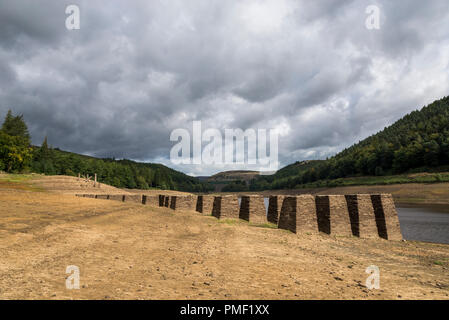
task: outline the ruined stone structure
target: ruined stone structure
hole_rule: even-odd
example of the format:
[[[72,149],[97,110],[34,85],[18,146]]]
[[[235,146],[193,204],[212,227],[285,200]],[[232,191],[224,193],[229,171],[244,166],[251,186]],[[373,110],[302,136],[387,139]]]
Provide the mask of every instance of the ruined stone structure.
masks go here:
[[[278,228],[288,230],[297,234],[307,234],[320,232],[331,235],[342,236],[353,236],[363,238],[381,238],[389,240],[402,240],[399,221],[392,196],[388,194],[370,195],[366,194],[348,195],[327,195],[271,196],[269,200],[268,213],[266,213],[263,196],[242,196],[239,204],[238,196],[178,195],[159,195],[155,196],[141,195],[107,195],[77,194],[77,196],[91,198],[140,203],[146,205],[165,207],[181,211],[195,211],[205,214],[210,214],[219,219],[227,218],[244,220],[255,223],[264,223],[268,221],[277,224]]]
[[[165,196],[163,195],[159,195],[158,198],[159,202],[159,206],[161,207],[164,206],[165,200]]]
[[[125,195],[110,195],[109,198],[109,200],[121,201],[124,202],[125,200]]]
[[[194,211],[196,208],[197,200],[197,196],[192,195],[188,195],[184,196],[171,196],[170,208],[174,210],[183,210]]]
[[[267,217],[268,222],[270,222],[277,225],[279,221],[279,216],[281,211],[282,203],[285,197],[286,196],[269,196],[269,201]]]
[[[130,202],[142,203],[142,195],[125,195],[125,200],[123,201]]]
[[[399,221],[397,213],[392,196],[391,194],[382,194],[380,195],[371,195],[371,198],[373,205],[375,215],[376,223],[378,230],[379,236],[385,239],[392,240],[402,240],[402,235],[400,229]]]
[[[310,233],[319,231],[318,226],[317,212],[315,202],[315,197],[311,195],[303,195],[299,196],[289,196],[284,198],[282,205],[278,224],[278,228],[282,229],[289,230],[295,233]]]
[[[197,197],[196,210],[196,211],[206,215],[211,215],[212,213],[214,198],[213,196],[200,195]]]
[[[377,238],[379,237],[390,240],[402,240],[398,218],[394,203],[391,195],[347,195],[315,196],[309,195],[293,196],[284,198],[278,224],[278,228],[289,230],[295,233],[303,233],[322,232],[327,234],[347,236],[351,235],[362,238]]]
[[[247,221],[253,223],[258,223],[262,224],[267,222],[267,216],[264,202],[264,198],[261,196],[256,196],[250,195],[252,196],[242,196],[241,198],[239,214],[239,218]]]
[[[349,218],[350,218],[352,234],[357,237],[364,238],[376,238],[379,236],[374,211],[373,204],[371,200],[371,195],[365,195],[361,194],[359,195],[347,195],[345,196],[349,213]]]
[[[239,219],[239,201],[237,196],[215,196],[213,204],[212,215],[213,216],[219,219],[223,219],[227,218],[234,219]]]
[[[345,196],[339,195],[333,195],[329,196],[316,196],[315,199],[318,227],[319,231],[329,234],[345,236],[349,236],[352,235],[350,218]]]
[[[159,205],[159,196],[149,195],[142,195],[142,204],[146,205],[157,206]]]

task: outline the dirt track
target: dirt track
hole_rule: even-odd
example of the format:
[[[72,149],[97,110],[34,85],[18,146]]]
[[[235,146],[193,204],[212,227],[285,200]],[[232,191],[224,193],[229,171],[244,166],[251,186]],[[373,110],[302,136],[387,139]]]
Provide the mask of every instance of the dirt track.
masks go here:
[[[219,221],[212,217],[202,216],[195,212],[174,212],[166,208],[154,208],[137,204],[82,198],[45,192],[36,192],[4,187],[0,192],[0,299],[7,299],[203,299],[449,299],[449,246],[412,242],[396,242],[381,240],[363,240],[352,238],[335,238],[325,235],[297,235],[281,230],[252,226],[240,221]],[[65,286],[67,265],[77,265],[81,272],[81,289],[68,291]],[[369,290],[364,286],[367,275],[364,269],[373,264],[381,268],[380,290]]]

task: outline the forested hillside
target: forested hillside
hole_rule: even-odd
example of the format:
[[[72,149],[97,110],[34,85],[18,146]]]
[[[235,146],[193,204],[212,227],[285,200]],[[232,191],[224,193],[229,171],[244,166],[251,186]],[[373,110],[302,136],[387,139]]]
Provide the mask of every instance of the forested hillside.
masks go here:
[[[328,181],[340,178],[363,176],[382,176],[399,174],[409,172],[434,171],[449,165],[449,97],[445,97],[423,108],[419,111],[414,111],[380,132],[344,150],[333,157],[324,161],[301,163],[288,166],[272,176],[262,176],[252,182],[250,189],[254,190],[294,188],[306,184],[318,181]]]
[[[30,136],[22,116],[13,116],[11,111],[9,111],[0,131],[0,169],[9,172],[33,172],[54,175],[71,175],[76,177],[79,173],[83,175],[88,174],[92,176],[96,173],[99,181],[116,187],[146,189],[153,188],[201,192],[210,190],[211,187],[195,178],[189,176],[160,164],[140,163],[128,160],[101,159],[63,151],[49,147],[46,137],[41,147],[30,146]]]

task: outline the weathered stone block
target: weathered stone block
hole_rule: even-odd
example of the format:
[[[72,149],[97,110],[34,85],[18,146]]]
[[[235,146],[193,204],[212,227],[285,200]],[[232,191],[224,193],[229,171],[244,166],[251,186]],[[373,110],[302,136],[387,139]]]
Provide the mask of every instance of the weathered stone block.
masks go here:
[[[297,197],[296,208],[297,213],[296,218],[296,233],[318,233],[318,224],[316,212],[316,206],[314,196],[310,195],[301,195]]]
[[[331,195],[329,196],[316,196],[315,198],[317,217],[319,231],[327,234],[348,236],[352,234],[350,218],[345,196],[341,195]]]
[[[197,195],[196,210],[196,211],[206,215],[211,215],[212,213],[213,206],[214,200],[214,196],[200,195],[198,197]]]
[[[111,200],[118,201],[122,201],[123,203],[125,196],[126,195],[110,195],[109,198]]]
[[[379,237],[374,213],[374,209],[372,204],[370,195],[364,194],[359,194],[357,195],[347,195],[345,196],[349,213],[350,220],[352,233],[355,236],[362,238],[377,238]]]
[[[285,197],[286,196],[270,196],[269,199],[268,211],[267,216],[267,220],[272,223],[277,225],[279,221],[279,218],[282,206],[282,203]]]
[[[315,198],[316,212],[316,217],[318,225],[318,229],[319,231],[324,233],[329,234],[331,233],[330,214],[330,206],[329,197],[327,196],[316,196]]]
[[[298,196],[286,196],[283,201],[278,224],[278,228],[289,230],[295,233],[308,233],[310,232],[317,233],[319,229],[318,228],[315,198],[311,195],[302,195]]]
[[[330,217],[331,227],[331,235],[352,236],[351,224],[347,205],[346,200],[344,195],[328,195],[329,201]]]
[[[142,195],[125,195],[124,201],[127,202],[131,202],[140,203],[141,205],[142,201]]]
[[[147,205],[154,206],[158,206],[159,204],[159,196],[157,195],[143,195],[142,198],[142,204]]]
[[[187,211],[195,210],[197,202],[197,196],[191,195],[184,195],[182,196],[173,196],[172,195],[171,200],[172,198],[170,207],[175,210],[189,210]]]
[[[165,197],[164,195],[160,195],[158,196],[159,202],[159,206],[162,207],[164,206],[165,201]]]
[[[267,222],[266,209],[265,210],[264,198],[261,196],[242,196],[241,199],[239,214],[239,218],[253,223],[258,223],[262,224]]]
[[[215,196],[214,199],[212,213],[213,216],[219,219],[229,218],[232,219],[239,219],[239,202],[237,196]]]
[[[371,199],[374,210],[378,232],[379,236],[385,239],[392,240],[402,240],[402,236],[398,217],[393,198],[391,194],[382,194],[380,195],[371,195]]]

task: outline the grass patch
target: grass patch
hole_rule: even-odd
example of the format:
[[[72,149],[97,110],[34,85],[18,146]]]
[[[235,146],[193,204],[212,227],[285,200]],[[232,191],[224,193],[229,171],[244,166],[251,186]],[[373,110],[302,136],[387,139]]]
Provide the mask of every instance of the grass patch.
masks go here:
[[[29,174],[0,174],[0,181],[10,182],[15,183],[25,182],[31,180],[33,177],[33,175]]]
[[[305,188],[339,187],[352,186],[390,185],[395,184],[420,183],[431,184],[449,182],[449,173],[445,172],[441,172],[439,173],[404,174],[387,176],[366,176],[354,177],[340,178],[332,180],[320,180],[315,182],[294,186],[298,189]]]
[[[27,174],[8,174],[2,173],[0,176],[0,189],[9,189],[29,191],[38,192],[43,192],[46,190],[40,187],[39,187],[32,184],[31,181],[35,175]]]
[[[439,260],[432,262],[436,265],[443,266],[446,264],[442,261],[437,261]]]
[[[219,219],[218,222],[223,224],[234,225],[243,223],[243,221],[242,220],[232,219]]]
[[[255,223],[249,223],[250,226],[256,227],[263,228],[278,229],[277,225],[272,223],[266,222],[268,223],[263,223],[259,224]]]

